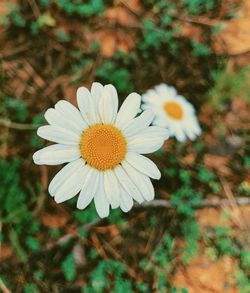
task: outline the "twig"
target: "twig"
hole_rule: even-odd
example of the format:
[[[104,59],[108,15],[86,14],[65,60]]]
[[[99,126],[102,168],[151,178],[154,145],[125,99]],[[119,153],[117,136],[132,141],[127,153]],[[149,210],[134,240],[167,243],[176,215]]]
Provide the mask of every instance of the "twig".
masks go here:
[[[137,204],[136,203],[135,208],[175,208],[169,200],[158,199],[155,200],[149,202],[145,202],[141,205]],[[198,205],[194,205],[193,207],[198,209],[202,208],[211,207],[226,206],[230,206],[231,202],[227,199],[204,199],[202,203]],[[57,242],[48,245],[45,249],[45,251],[50,250],[59,245],[61,245],[71,240],[75,240],[78,236],[71,234],[66,234],[57,240]],[[88,231],[94,227],[102,222],[102,219],[99,218],[92,222],[83,226],[82,228],[86,231]],[[250,198],[242,197],[238,198],[235,198],[237,204],[241,206],[250,204]]]
[[[38,213],[42,210],[42,209],[47,195],[45,191],[47,186],[48,186],[48,170],[46,166],[45,165],[41,165],[40,167],[41,177],[42,188],[40,196],[38,200],[37,207],[36,205],[35,212]]]
[[[3,293],[11,293],[11,292],[5,285],[1,279],[0,280],[0,289],[1,289]]]
[[[210,207],[227,206],[231,206],[231,202],[227,199],[223,199],[225,198],[221,199],[204,199],[200,204],[196,206],[196,205],[193,207],[201,208]],[[173,206],[170,201],[166,200],[162,200],[158,199],[160,200],[155,200],[148,202],[144,202],[143,204],[135,206],[138,207],[155,207],[172,208]],[[240,198],[235,198],[236,203],[241,206],[250,204],[250,198],[244,197],[238,197]]]
[[[0,125],[5,126],[5,127],[19,130],[34,130],[38,128],[40,126],[38,125],[33,124],[19,123],[13,122],[7,119],[0,118]]]

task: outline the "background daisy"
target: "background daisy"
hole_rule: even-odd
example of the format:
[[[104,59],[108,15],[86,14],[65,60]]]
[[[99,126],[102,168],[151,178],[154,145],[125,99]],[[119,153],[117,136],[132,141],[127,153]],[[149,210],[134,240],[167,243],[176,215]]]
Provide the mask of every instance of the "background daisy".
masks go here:
[[[201,129],[198,121],[195,114],[195,110],[192,104],[191,104],[182,96],[178,95],[177,91],[172,87],[165,84],[161,84],[152,89],[148,90],[142,97],[144,103],[142,107],[144,110],[148,109],[152,109],[155,114],[155,118],[153,124],[158,126],[165,127],[169,129],[170,136],[174,136],[177,140],[182,142],[186,140],[186,138],[193,140],[201,133]]]
[[[108,217],[110,208],[120,208],[126,213],[133,207],[133,200],[141,203],[146,200],[150,202],[154,197],[154,188],[149,178],[160,179],[160,173],[156,165],[149,159],[141,155],[153,152],[161,147],[168,134],[166,129],[155,126],[150,126],[154,117],[152,110],[146,110],[136,117],[140,110],[141,98],[138,94],[132,93],[127,97],[118,112],[118,98],[116,89],[111,85],[103,86],[99,83],[92,83],[91,93],[84,87],[79,88],[77,92],[77,101],[79,110],[67,101],[61,100],[52,108],[48,109],[45,114],[45,118],[50,125],[40,127],[37,132],[40,137],[56,143],[38,151],[33,155],[34,163],[39,164],[55,165],[65,163],[69,163],[59,171],[49,185],[49,192],[58,204],[73,197],[80,192],[77,203],[78,209],[85,209],[93,199],[97,211],[100,217]]]

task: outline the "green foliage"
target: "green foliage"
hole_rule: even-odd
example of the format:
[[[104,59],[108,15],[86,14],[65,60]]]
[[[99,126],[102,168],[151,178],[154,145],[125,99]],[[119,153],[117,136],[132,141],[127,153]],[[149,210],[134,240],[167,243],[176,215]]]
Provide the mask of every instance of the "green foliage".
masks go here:
[[[26,239],[26,244],[28,247],[29,248],[33,251],[38,251],[40,248],[40,243],[37,238],[31,237],[33,236],[28,236]]]
[[[215,230],[216,239],[215,240],[219,253],[223,255],[225,254],[230,255],[237,255],[238,253],[238,248],[233,239],[231,236],[232,231],[231,230],[230,228],[221,226],[217,226]]]
[[[20,168],[20,160],[13,160],[9,162],[0,159],[0,169],[5,171],[0,173],[0,183],[1,187],[0,192],[0,206],[1,220],[4,224],[6,228],[6,226],[10,227],[9,234],[8,233],[9,239],[17,253],[21,261],[25,262],[27,260],[27,256],[23,241],[24,239],[26,243],[26,248],[33,250],[39,249],[39,243],[37,239],[31,236],[38,232],[40,224],[35,220],[32,212],[28,208],[28,197],[26,193],[21,189],[19,172]]]
[[[58,41],[63,42],[68,42],[72,39],[71,38],[69,33],[64,30],[66,29],[60,28],[62,29],[58,29],[56,32],[56,37]]]
[[[73,14],[77,15],[81,17],[88,17],[102,14],[102,13],[104,9],[104,4],[103,0],[91,0],[87,1],[79,0],[72,0],[74,1],[68,0],[59,0],[56,2],[62,10],[63,11],[68,15],[73,15]]]
[[[218,71],[213,73],[213,77],[215,84],[213,88],[209,92],[209,96],[212,104],[219,110],[224,110],[230,105],[230,101],[234,98],[239,98],[243,99],[250,104],[250,92],[249,71],[249,67],[245,67],[236,72]]]
[[[209,47],[206,45],[199,42],[193,40],[192,42],[191,40],[191,46],[192,44],[193,53],[192,51],[193,56],[197,57],[202,56],[200,57],[205,56],[211,55],[210,54],[211,52]]]
[[[34,35],[38,34],[40,30],[41,29],[46,26],[50,27],[54,27],[56,25],[56,21],[55,20],[50,14],[46,12],[38,17],[35,22],[32,22],[31,27],[31,33]]]
[[[96,268],[91,272],[87,286],[84,288],[84,292],[89,293],[99,293],[103,292],[111,287],[111,279],[112,277],[114,284],[114,288],[118,291],[111,291],[114,292],[133,292],[131,288],[131,283],[127,280],[123,280],[122,276],[126,270],[126,266],[122,263],[118,261],[110,259],[106,260],[99,261],[99,262]]]
[[[40,292],[36,284],[34,283],[29,283],[25,285],[24,289],[24,293],[38,293]]]
[[[177,26],[169,30],[166,29],[166,27],[171,21],[171,17],[163,17],[162,20],[163,23],[162,26],[157,26],[157,24],[153,21],[149,19],[145,19],[143,22],[143,28],[142,26],[143,32],[143,40],[140,45],[139,47],[143,52],[144,57],[149,57],[149,51],[150,49],[154,49],[159,50],[162,46],[163,45],[167,45],[170,52],[174,54],[177,52],[177,44],[174,38],[179,29],[179,27]]]
[[[0,159],[0,169],[5,171],[0,173],[0,183],[1,187],[0,192],[0,210],[2,214],[2,218],[3,222],[8,222],[19,225],[22,222],[20,218],[13,215],[27,212],[27,207],[25,203],[25,199],[26,197],[25,193],[21,190],[20,185],[20,177],[18,171],[20,167],[20,160],[15,160],[8,162]]]
[[[96,221],[98,219],[97,216],[96,210],[93,202],[83,211],[81,211],[77,210],[73,212],[76,219],[82,224],[87,224]]]
[[[239,269],[235,272],[236,278],[236,279],[240,292],[241,293],[249,293],[250,284],[250,280],[246,273],[243,270]]]
[[[196,220],[192,219],[188,219],[181,224],[181,227],[184,238],[186,242],[186,246],[183,248],[182,253],[182,260],[184,264],[188,263],[193,257],[197,256],[198,252],[198,241],[200,237],[200,233],[199,226]]]
[[[204,12],[207,12],[215,8],[216,1],[214,0],[181,0],[181,1],[185,6],[187,9],[188,13],[194,14],[198,15]]]
[[[9,14],[3,18],[0,22],[1,23],[5,26],[9,26],[11,24],[18,27],[23,28],[26,26],[26,20],[22,15],[20,10],[18,7],[18,6],[12,4],[8,6],[9,12]]]
[[[63,271],[65,278],[68,281],[73,281],[76,275],[76,267],[74,258],[72,254],[69,254],[63,261],[61,265],[61,267]]]
[[[19,99],[10,97],[6,97],[3,101],[3,103],[0,107],[0,115],[6,117],[12,121],[20,122],[24,122],[27,118],[28,114],[27,113],[27,107],[26,103],[23,100]]]
[[[176,208],[177,212],[181,214],[189,217],[192,216],[195,208],[199,207],[199,206],[201,202],[201,198],[200,194],[196,192],[196,191],[189,187],[180,187],[171,197],[171,204]]]
[[[126,68],[122,67],[118,67],[119,65],[113,61],[109,60],[111,61],[106,61],[100,68],[96,70],[96,77],[100,79],[105,83],[110,83],[114,85],[117,88],[118,92],[129,92],[133,90],[133,85],[131,81],[131,77],[129,72]]]

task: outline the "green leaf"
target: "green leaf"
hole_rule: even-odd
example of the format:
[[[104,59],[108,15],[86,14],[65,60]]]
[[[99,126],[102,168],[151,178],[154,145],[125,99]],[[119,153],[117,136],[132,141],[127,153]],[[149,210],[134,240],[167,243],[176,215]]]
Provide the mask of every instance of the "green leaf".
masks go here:
[[[73,254],[69,254],[64,260],[61,265],[61,267],[63,271],[65,278],[68,281],[73,281],[76,275],[76,268],[74,259]]]

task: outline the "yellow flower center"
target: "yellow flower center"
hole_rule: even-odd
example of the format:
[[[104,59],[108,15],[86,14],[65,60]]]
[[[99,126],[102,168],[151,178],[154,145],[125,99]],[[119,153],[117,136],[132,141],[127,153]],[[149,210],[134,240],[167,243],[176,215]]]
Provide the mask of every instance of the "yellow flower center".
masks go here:
[[[167,115],[174,119],[179,120],[181,120],[183,116],[183,111],[181,107],[178,103],[174,102],[170,101],[172,102],[166,102],[164,105],[164,109]]]
[[[86,162],[92,167],[96,169],[104,171],[113,168],[124,160],[126,153],[127,148],[127,144],[125,139],[121,131],[114,126],[110,124],[96,124],[91,126],[86,130],[82,133],[80,143],[80,149],[81,155]]]

